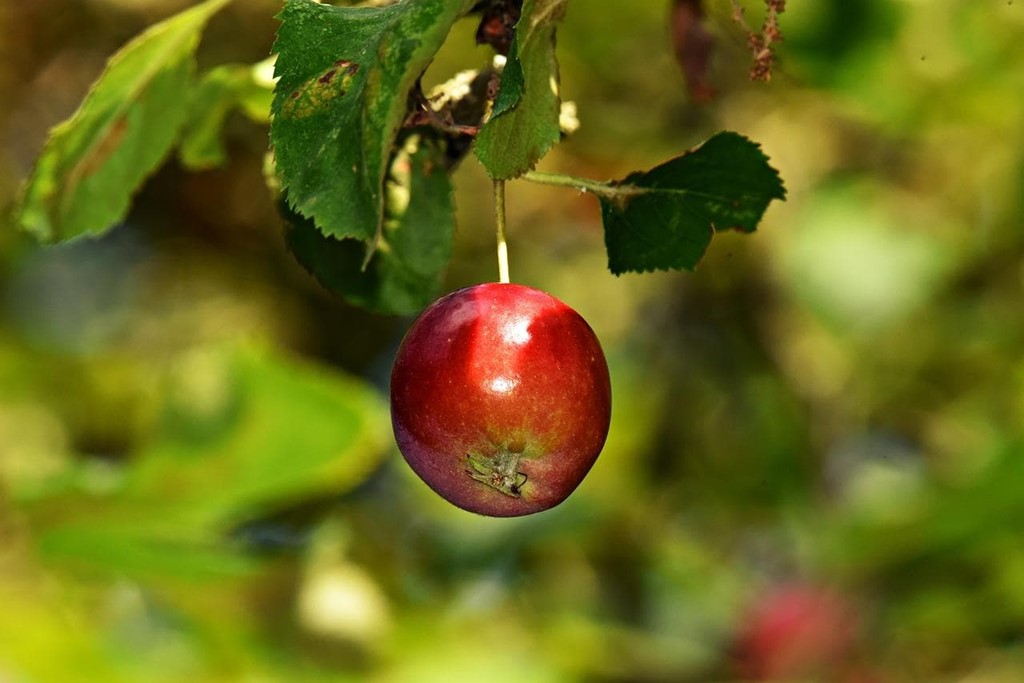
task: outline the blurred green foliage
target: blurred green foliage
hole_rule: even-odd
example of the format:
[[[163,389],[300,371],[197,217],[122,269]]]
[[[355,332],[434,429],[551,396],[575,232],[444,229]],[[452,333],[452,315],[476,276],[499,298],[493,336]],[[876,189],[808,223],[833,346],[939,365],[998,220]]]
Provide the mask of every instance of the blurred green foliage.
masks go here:
[[[572,3],[558,35],[564,98],[576,101],[583,127],[542,162],[542,169],[608,179],[653,166],[725,127],[760,141],[787,184],[788,202],[773,204],[755,236],[721,235],[695,274],[609,275],[596,204],[565,190],[516,182],[508,186],[512,278],[564,298],[590,321],[608,351],[615,394],[612,433],[595,469],[574,496],[556,510],[524,519],[492,520],[451,509],[410,474],[391,444],[384,396],[390,361],[408,320],[371,316],[328,295],[294,263],[262,172],[267,127],[236,112],[201,126],[225,129],[225,166],[189,172],[170,159],[137,196],[126,222],[104,238],[43,249],[5,223],[0,230],[0,680],[23,681],[478,681],[735,681],[757,674],[739,644],[763,598],[794,584],[827,588],[844,606],[852,634],[842,656],[804,672],[804,680],[1009,682],[1024,679],[1024,230],[1024,4],[1006,0],[790,2],[771,84],[748,83],[746,41],[725,0],[706,3],[717,44],[712,77],[720,96],[706,107],[689,102],[667,37],[667,2]],[[185,0],[37,0],[0,5],[0,204],[10,205],[50,127],[70,115],[110,54],[138,31],[188,4]],[[476,161],[467,158],[456,173],[457,235],[447,289],[494,278],[490,182]],[[261,62],[273,41],[277,0],[234,2],[212,21],[198,54],[202,65]],[[426,76],[427,87],[488,59],[469,21],[460,23]],[[756,26],[762,6],[746,2],[748,21]],[[206,141],[200,158],[220,158]]]

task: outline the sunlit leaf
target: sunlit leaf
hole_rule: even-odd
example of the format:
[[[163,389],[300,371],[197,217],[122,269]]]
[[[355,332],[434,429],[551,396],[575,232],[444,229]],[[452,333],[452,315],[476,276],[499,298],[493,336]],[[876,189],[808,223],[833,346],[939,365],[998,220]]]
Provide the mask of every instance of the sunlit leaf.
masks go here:
[[[190,169],[203,169],[221,165],[227,160],[223,137],[224,126],[231,112],[237,109],[257,120],[269,122],[272,90],[256,81],[253,65],[230,64],[219,66],[204,74],[193,94],[190,106],[190,114],[184,128],[179,154],[183,164]]]
[[[25,187],[16,212],[17,223],[43,241],[60,241],[106,231],[124,217],[135,189],[157,168],[172,146],[188,114],[188,92],[194,76],[194,52],[206,22],[230,0],[209,0],[147,29],[113,56],[76,113],[52,132]]]

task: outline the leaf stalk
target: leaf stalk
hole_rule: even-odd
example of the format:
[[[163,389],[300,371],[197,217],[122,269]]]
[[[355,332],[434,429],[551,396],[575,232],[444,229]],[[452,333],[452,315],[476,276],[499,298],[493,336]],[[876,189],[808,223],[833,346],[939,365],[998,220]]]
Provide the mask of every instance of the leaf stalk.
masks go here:
[[[582,192],[588,192],[600,197],[614,198],[622,194],[622,190],[616,188],[608,183],[565,174],[539,171],[529,171],[521,177],[525,180],[541,184],[574,188]]]

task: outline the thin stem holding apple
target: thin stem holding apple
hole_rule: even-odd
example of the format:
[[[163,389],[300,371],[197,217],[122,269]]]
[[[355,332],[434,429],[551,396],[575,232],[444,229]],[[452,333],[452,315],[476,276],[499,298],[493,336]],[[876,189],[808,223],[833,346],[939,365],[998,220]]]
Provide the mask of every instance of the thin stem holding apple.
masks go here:
[[[526,180],[541,184],[575,188],[582,192],[588,192],[603,199],[617,203],[624,204],[637,195],[648,191],[648,189],[628,184],[604,182],[564,174],[538,171],[530,171],[521,176]],[[504,180],[495,180],[494,187],[497,241],[497,252],[499,271],[499,283],[510,283],[506,234],[505,185]]]
[[[506,235],[505,192],[504,180],[496,180],[494,185],[497,243],[497,252],[499,272],[499,282],[506,284],[510,283],[508,260],[508,255]]]

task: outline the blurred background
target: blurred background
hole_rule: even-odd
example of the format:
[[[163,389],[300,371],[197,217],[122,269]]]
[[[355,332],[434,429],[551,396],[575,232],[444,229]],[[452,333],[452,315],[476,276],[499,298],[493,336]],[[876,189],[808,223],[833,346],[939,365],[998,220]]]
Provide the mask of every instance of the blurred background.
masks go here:
[[[793,681],[1007,683],[1024,679],[1024,3],[1007,0],[789,2],[771,83],[749,81],[750,53],[727,0],[707,0],[707,29],[715,36],[710,103],[694,103],[672,53],[666,0],[571,2],[559,41],[564,98],[576,102],[582,128],[542,161],[541,168],[607,180],[652,166],[726,128],[760,141],[789,188],[754,235],[719,234],[695,274],[609,275],[596,201],[573,191],[515,182],[508,187],[512,280],[550,291],[586,316],[605,346],[612,373],[615,409],[608,444],[590,476],[564,505],[531,518],[496,520],[467,514],[441,501],[409,472],[392,442],[385,394],[392,356],[410,320],[372,315],[330,296],[292,261],[262,173],[268,129],[238,114],[228,119],[226,164],[194,174],[170,158],[137,195],[128,219],[105,237],[44,249],[0,221],[0,681]],[[35,0],[0,4],[0,200],[4,216],[51,127],[72,113],[110,54],[141,29],[190,4],[187,0]],[[490,186],[478,163],[468,157],[456,173],[459,220],[448,289],[496,278]],[[199,52],[201,67],[264,60],[272,44],[278,0],[237,0],[212,21]],[[459,24],[425,79],[428,86],[490,59],[470,19]],[[748,1],[747,21],[759,27],[764,5]]]

